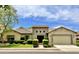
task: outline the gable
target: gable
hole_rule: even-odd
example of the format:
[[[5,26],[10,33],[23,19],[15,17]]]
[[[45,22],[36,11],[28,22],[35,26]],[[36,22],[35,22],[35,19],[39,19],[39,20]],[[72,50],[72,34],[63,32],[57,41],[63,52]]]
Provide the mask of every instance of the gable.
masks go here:
[[[10,35],[22,35],[20,33],[14,30],[11,30],[6,32],[3,34]]]
[[[76,32],[66,28],[62,27],[55,29],[49,32],[49,33],[58,34],[76,34]]]

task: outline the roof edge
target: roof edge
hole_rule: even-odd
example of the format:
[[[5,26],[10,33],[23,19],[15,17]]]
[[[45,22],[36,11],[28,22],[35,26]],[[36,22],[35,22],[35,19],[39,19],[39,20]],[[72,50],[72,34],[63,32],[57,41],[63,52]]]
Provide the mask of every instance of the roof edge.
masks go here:
[[[56,30],[60,28],[62,28],[66,29],[75,33],[77,33],[77,32],[65,27],[61,26],[61,27],[56,28],[48,32],[48,33],[52,33],[51,32]]]

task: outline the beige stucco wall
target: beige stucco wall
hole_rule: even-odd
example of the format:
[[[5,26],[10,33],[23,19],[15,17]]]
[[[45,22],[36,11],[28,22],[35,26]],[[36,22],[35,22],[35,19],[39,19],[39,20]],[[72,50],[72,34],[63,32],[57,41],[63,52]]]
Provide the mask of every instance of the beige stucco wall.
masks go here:
[[[5,33],[4,34],[4,39],[7,40],[7,35],[14,35],[15,36],[15,40],[20,40],[21,35],[18,33],[14,31],[9,31]]]
[[[53,31],[49,33],[49,45],[50,45],[54,44],[52,43],[53,37],[53,35],[57,35],[55,34],[60,35],[72,35],[72,38],[73,42],[72,40],[73,44],[76,44],[76,33],[73,32],[63,28],[59,28],[59,29]]]
[[[37,38],[37,35],[44,35],[44,38],[47,32],[48,32],[48,28],[34,28],[36,29],[32,29],[33,33],[33,39]],[[38,33],[35,32],[38,31]],[[41,34],[40,32],[41,30]],[[43,32],[44,31],[46,32]]]
[[[26,36],[26,35],[29,36],[29,39],[32,39],[32,34],[27,34],[23,35],[17,32],[13,31],[9,31],[5,33],[4,32],[4,37],[3,37],[7,42],[7,35],[14,35],[15,39],[16,40],[20,40],[20,38]]]

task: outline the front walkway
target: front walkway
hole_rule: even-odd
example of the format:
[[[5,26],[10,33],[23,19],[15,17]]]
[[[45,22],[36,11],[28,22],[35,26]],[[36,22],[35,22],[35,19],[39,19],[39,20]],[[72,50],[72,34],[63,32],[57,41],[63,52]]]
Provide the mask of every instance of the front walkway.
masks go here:
[[[44,48],[43,45],[39,45],[38,49],[39,48]]]

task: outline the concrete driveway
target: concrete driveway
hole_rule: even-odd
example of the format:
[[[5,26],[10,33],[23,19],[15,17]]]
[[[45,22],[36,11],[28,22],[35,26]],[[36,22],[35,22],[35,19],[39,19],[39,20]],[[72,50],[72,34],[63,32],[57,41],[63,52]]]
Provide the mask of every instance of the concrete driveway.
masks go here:
[[[79,47],[75,45],[54,45],[54,46],[64,52],[79,52]]]

